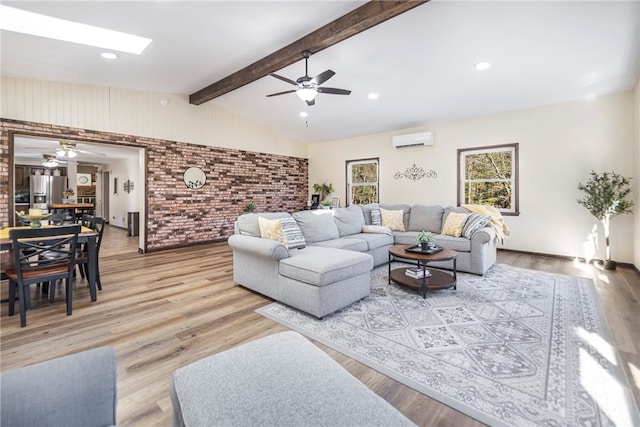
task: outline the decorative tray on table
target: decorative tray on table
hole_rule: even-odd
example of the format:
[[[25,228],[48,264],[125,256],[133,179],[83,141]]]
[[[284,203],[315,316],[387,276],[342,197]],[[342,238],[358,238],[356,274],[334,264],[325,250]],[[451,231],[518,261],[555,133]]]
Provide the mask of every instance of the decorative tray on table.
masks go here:
[[[430,255],[440,252],[444,249],[443,248],[439,246],[434,247],[423,250],[421,249],[420,245],[415,245],[405,249],[405,251],[414,253]]]

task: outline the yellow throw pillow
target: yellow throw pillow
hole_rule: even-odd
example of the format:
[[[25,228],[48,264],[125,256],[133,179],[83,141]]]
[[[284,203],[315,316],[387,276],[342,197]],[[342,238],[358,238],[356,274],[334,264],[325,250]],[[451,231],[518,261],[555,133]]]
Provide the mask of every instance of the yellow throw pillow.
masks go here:
[[[451,212],[447,217],[443,226],[441,234],[445,235],[449,235],[455,237],[460,237],[469,214]]]
[[[263,238],[281,242],[283,242],[282,232],[282,228],[281,223],[279,219],[272,220],[262,217],[258,217],[259,226],[260,232],[261,237]]]
[[[387,227],[393,231],[405,231],[403,219],[403,210],[387,210],[380,208],[382,226]]]

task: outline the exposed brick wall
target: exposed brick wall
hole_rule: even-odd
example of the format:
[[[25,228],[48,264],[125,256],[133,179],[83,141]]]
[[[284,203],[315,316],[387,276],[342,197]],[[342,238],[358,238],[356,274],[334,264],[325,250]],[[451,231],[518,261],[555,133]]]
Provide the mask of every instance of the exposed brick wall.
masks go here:
[[[126,146],[145,147],[147,156],[146,169],[146,251],[223,239],[233,234],[233,222],[243,211],[246,204],[254,199],[258,211],[299,211],[307,204],[308,173],[308,159],[191,144],[164,140],[5,119],[0,119],[0,226],[5,227],[9,224],[9,134],[14,131],[30,135],[63,135],[67,138],[95,143],[113,143]],[[207,181],[203,188],[195,190],[187,188],[183,181],[183,172],[190,166],[198,166],[206,172]]]

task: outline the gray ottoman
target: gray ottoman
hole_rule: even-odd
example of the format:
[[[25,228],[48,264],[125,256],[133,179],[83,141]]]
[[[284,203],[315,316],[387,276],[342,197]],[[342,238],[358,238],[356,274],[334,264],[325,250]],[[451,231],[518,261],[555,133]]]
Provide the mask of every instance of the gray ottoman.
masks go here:
[[[304,250],[293,252],[291,257],[280,260],[279,266],[278,289],[277,300],[320,318],[335,311],[345,307],[369,295],[370,291],[370,273],[373,267],[373,258],[367,254],[353,251],[314,246],[307,246]]]
[[[407,426],[414,425],[392,406],[361,383],[330,357],[296,332],[283,332],[256,340],[195,362],[174,372],[170,391],[173,407],[174,426],[396,426]]]

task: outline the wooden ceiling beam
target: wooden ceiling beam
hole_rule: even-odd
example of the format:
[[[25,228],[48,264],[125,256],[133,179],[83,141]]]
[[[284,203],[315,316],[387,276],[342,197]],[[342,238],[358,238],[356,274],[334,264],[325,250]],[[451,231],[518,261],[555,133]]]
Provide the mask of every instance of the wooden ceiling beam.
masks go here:
[[[303,51],[308,50],[313,54],[377,25],[429,1],[430,0],[412,0],[408,1],[371,1],[275,52],[236,72],[190,95],[189,100],[191,104],[199,105],[236,89],[301,60]]]

